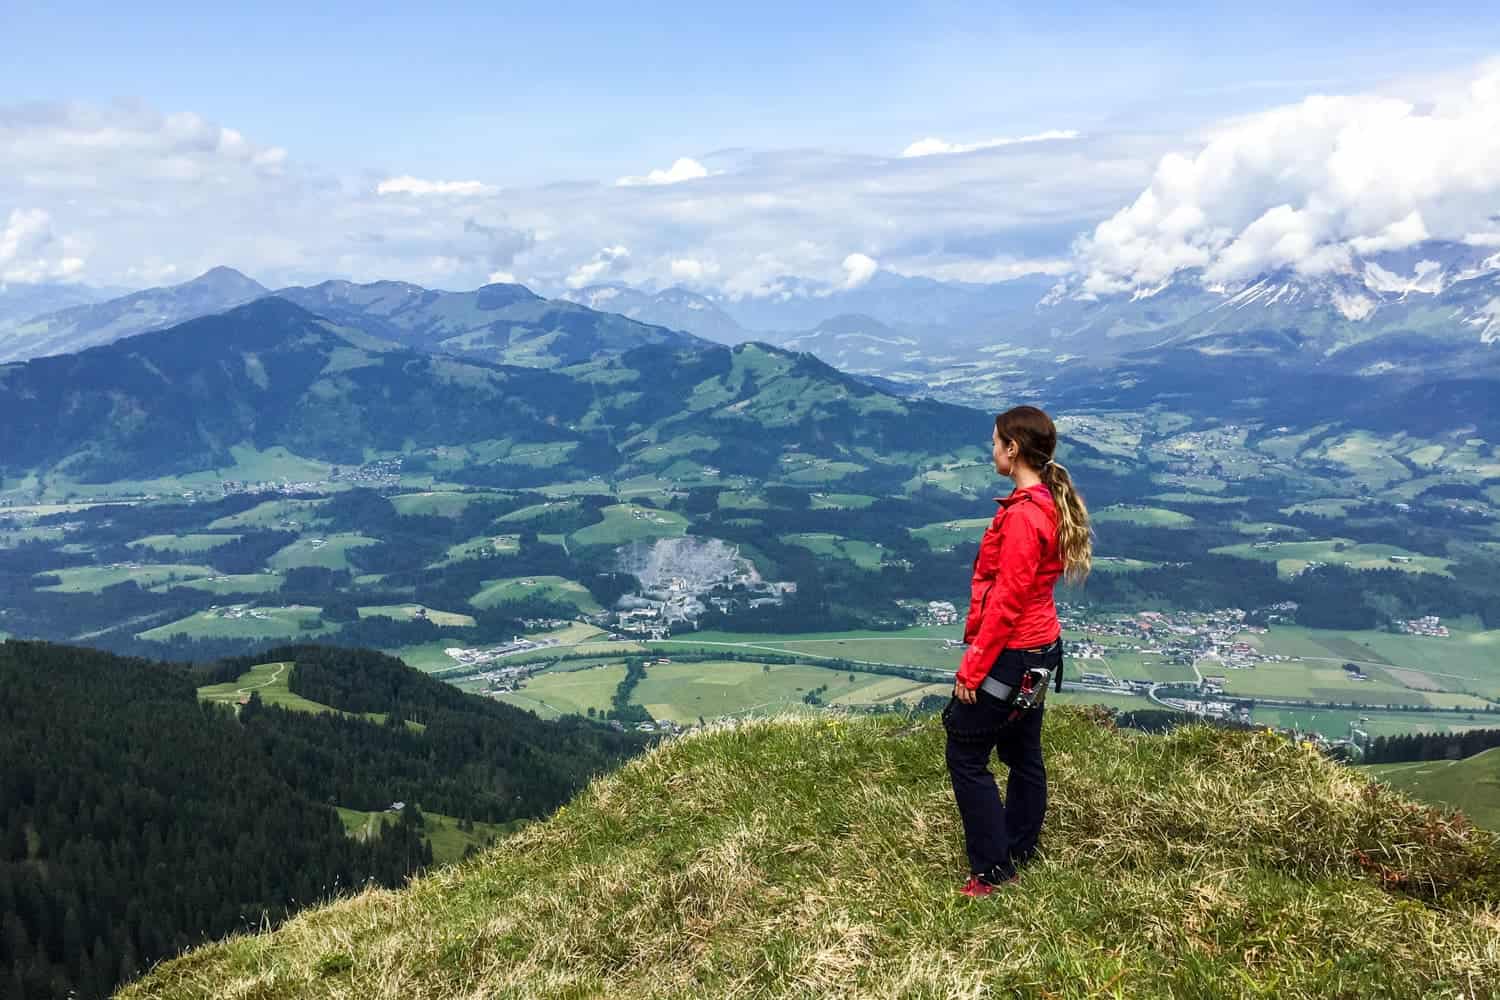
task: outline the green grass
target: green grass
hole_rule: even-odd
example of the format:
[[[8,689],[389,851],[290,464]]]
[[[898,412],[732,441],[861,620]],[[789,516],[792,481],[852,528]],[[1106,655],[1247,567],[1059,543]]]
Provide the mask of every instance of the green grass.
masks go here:
[[[460,861],[470,846],[482,848],[508,834],[515,824],[493,824],[473,820],[471,831],[459,830],[459,820],[455,817],[423,811],[423,836],[432,847],[434,865],[445,865]],[[348,835],[362,841],[378,834],[383,822],[397,823],[398,815],[387,811],[369,812],[339,807],[337,811]]]
[[[198,700],[224,704],[235,704],[252,691],[256,691],[265,705],[275,705],[295,711],[314,712],[331,712],[336,710],[329,706],[306,699],[290,691],[288,684],[295,665],[286,661],[256,665],[234,681],[197,688]]]
[[[358,612],[360,617],[386,617],[404,621],[413,621],[424,617],[438,627],[471,627],[475,625],[475,620],[471,615],[436,610],[417,604],[406,604],[393,606],[360,606]]]
[[[675,512],[629,504],[620,504],[602,508],[604,520],[573,532],[569,538],[570,543],[578,545],[621,545],[634,541],[684,535],[689,522],[687,518]]]
[[[1099,523],[1122,522],[1155,527],[1182,528],[1192,526],[1196,522],[1192,516],[1163,508],[1121,504],[1103,508],[1096,511],[1091,511],[1091,520]]]
[[[820,556],[844,559],[863,569],[878,570],[882,561],[882,549],[871,543],[863,540],[846,538],[830,533],[809,532],[785,535],[783,540],[807,549]]]
[[[769,665],[739,661],[703,661],[647,666],[646,676],[637,686],[631,700],[645,708],[653,717],[685,724],[726,715],[771,715],[779,712],[807,710],[802,700],[806,693],[826,685],[828,690],[820,696],[823,700],[848,702],[855,692],[887,679],[878,675],[855,672],[851,683],[849,673],[801,665]]]
[[[204,591],[216,595],[243,594],[260,594],[271,593],[279,590],[283,582],[281,576],[274,574],[238,574],[236,575],[219,575],[195,578],[171,583],[164,583],[151,588],[155,592],[164,593],[175,587],[185,587]]]
[[[1290,626],[1274,626],[1267,634],[1248,636],[1247,641],[1268,653],[1323,660],[1336,666],[1345,661],[1389,667],[1388,672],[1409,686],[1418,681],[1440,690],[1466,692],[1500,700],[1500,630],[1480,630],[1452,624],[1450,638],[1444,639],[1371,631],[1338,632]]]
[[[503,603],[538,596],[570,604],[580,611],[588,613],[600,610],[599,606],[587,589],[577,582],[553,575],[528,576],[484,581],[484,588],[470,599],[470,604],[477,608],[488,609]]]
[[[911,534],[927,543],[929,547],[937,551],[947,551],[962,545],[977,547],[981,536],[985,530],[992,522],[993,518],[985,517],[933,523],[909,530]]]
[[[1394,569],[1451,576],[1448,570],[1451,560],[1414,553],[1396,546],[1374,543],[1359,543],[1349,539],[1333,538],[1305,541],[1286,541],[1270,542],[1267,548],[1255,548],[1256,542],[1211,548],[1211,553],[1276,563],[1281,578],[1289,578],[1315,562],[1348,566],[1353,569]],[[1401,562],[1393,561],[1392,556],[1407,561]]]
[[[252,528],[267,529],[280,527],[287,522],[296,521],[299,527],[305,529],[316,522],[318,508],[327,501],[321,500],[271,500],[256,505],[242,512],[217,519],[208,525],[209,530],[232,530],[242,528]]]
[[[829,509],[864,509],[873,505],[877,498],[870,495],[845,493],[824,493],[810,497],[810,509],[816,510]]]
[[[177,635],[184,635],[190,638],[227,638],[250,639],[289,637],[309,638],[335,631],[334,627],[323,623],[320,618],[321,610],[316,607],[294,605],[286,607],[224,607],[198,612],[173,622],[139,633],[137,637],[151,641],[165,641]]]
[[[1092,570],[1107,573],[1123,573],[1136,572],[1148,569],[1158,568],[1163,564],[1128,558],[1109,556],[1095,556],[1092,562]]]
[[[337,533],[328,535],[304,537],[280,550],[268,560],[268,567],[280,572],[302,567],[319,567],[334,570],[347,570],[351,568],[348,556],[349,550],[363,546],[380,544],[380,540],[353,533]]]
[[[401,516],[439,516],[457,519],[471,503],[504,498],[502,493],[466,493],[443,491],[429,491],[417,493],[405,494],[391,497],[391,503]]]
[[[446,551],[443,559],[433,564],[432,568],[442,568],[466,560],[486,558],[514,554],[519,551],[519,534],[500,534],[475,537],[449,547]]]
[[[186,554],[194,554],[204,552],[238,540],[243,536],[237,534],[187,534],[183,535],[152,535],[128,543],[129,547],[149,549],[153,551]]]
[[[234,937],[165,962],[124,990],[123,997],[405,997],[421,1000],[487,996],[1019,997],[1389,998],[1484,995],[1500,977],[1500,848],[1492,834],[1450,823],[1356,773],[1267,732],[1226,732],[1190,725],[1162,737],[1110,730],[1080,710],[1054,705],[1044,728],[1051,796],[1039,859],[1000,894],[976,902],[955,892],[966,871],[938,720],[807,718],[745,723],[675,740],[599,780],[545,822],[531,824],[475,860],[434,872],[400,892],[373,890],[301,914],[277,930]]]
[[[1445,807],[1459,809],[1475,822],[1491,830],[1500,831],[1500,748],[1493,748],[1465,759],[1370,765],[1361,770],[1419,800]]]
[[[1495,728],[1500,719],[1482,712],[1458,712],[1409,710],[1300,708],[1260,705],[1252,711],[1252,720],[1255,724],[1281,728],[1297,728],[1304,731],[1317,732],[1329,738],[1347,738],[1352,724],[1363,730],[1371,736],[1391,736],[1417,732],[1457,732],[1480,728]]]
[[[572,669],[547,672],[531,677],[519,691],[500,695],[498,699],[531,711],[544,718],[553,718],[566,714],[586,715],[589,707],[601,712],[609,708],[615,691],[625,675],[625,665],[617,663],[576,670]]]
[[[141,587],[148,589],[160,585],[181,583],[196,578],[216,576],[217,572],[208,566],[192,564],[120,564],[115,566],[83,567],[47,571],[60,579],[58,584],[37,588],[43,591],[66,593],[97,593],[108,587],[127,582],[134,582]]]

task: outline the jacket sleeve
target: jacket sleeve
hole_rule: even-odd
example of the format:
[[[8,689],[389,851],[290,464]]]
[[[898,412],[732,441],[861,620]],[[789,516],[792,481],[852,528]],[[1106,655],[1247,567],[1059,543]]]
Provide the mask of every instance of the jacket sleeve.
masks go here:
[[[987,594],[980,615],[979,627],[961,661],[957,676],[958,682],[971,689],[979,686],[1003,648],[1025,606],[1036,578],[1042,553],[1042,537],[1030,518],[1017,510],[1017,516],[1007,517],[1002,522],[1000,540],[1000,563],[996,579]]]

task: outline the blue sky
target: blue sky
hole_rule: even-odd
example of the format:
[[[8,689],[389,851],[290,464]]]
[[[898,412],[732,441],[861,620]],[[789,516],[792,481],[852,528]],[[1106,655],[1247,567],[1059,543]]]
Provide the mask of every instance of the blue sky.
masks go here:
[[[1084,5],[1041,11],[1005,4],[467,4],[385,12],[354,4],[260,4],[237,11],[196,5],[0,3],[0,122],[28,156],[47,142],[98,149],[127,120],[130,152],[61,171],[62,155],[0,177],[0,223],[25,211],[28,246],[48,243],[51,265],[10,265],[10,280],[63,271],[60,259],[81,260],[85,280],[137,283],[179,275],[217,257],[288,280],[340,274],[476,283],[497,272],[556,287],[596,262],[598,275],[665,285],[675,261],[697,261],[702,282],[757,290],[778,265],[834,282],[849,274],[850,253],[884,261],[925,248],[935,274],[970,257],[1002,275],[1008,262],[1064,256],[1074,241],[1137,196],[1165,152],[1201,150],[1206,132],[1236,118],[1326,94],[1367,95],[1470,70],[1500,52],[1500,17],[1486,4],[1258,4],[1228,11],[1184,4]],[[176,113],[231,131],[255,149],[232,179],[163,146],[158,161],[133,160]],[[952,157],[944,169],[893,162],[912,143],[931,137],[959,146],[1059,132],[1072,138]],[[419,214],[369,196],[382,178],[468,182],[471,194],[427,197]],[[841,177],[862,228],[793,212]],[[616,181],[666,170],[685,157],[707,176],[664,192],[627,189]],[[730,197],[758,196],[758,216],[683,202],[692,185]],[[754,251],[743,261],[707,235],[713,224]],[[211,185],[219,184],[222,239],[205,238],[202,219],[215,213]],[[313,204],[333,205],[316,234],[298,229]],[[931,205],[948,220],[941,229],[906,225],[907,212],[926,218]],[[257,208],[272,197],[301,204],[297,218]],[[66,135],[36,122],[68,107]],[[1077,189],[1059,187],[1058,170],[1076,170]],[[173,197],[163,178],[189,185]]]

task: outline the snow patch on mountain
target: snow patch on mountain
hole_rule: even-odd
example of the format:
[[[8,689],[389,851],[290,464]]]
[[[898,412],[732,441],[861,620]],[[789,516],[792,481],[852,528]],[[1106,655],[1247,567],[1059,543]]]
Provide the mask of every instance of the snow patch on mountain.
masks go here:
[[[1490,298],[1484,306],[1480,307],[1474,316],[1466,321],[1467,325],[1475,327],[1479,330],[1481,342],[1485,344],[1495,343],[1500,340],[1500,296]]]

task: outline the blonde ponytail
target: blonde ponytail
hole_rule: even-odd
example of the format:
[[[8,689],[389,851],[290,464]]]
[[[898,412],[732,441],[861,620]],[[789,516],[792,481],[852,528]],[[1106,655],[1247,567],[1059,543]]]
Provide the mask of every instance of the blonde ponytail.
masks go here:
[[[1066,468],[1050,458],[1040,470],[1040,476],[1052,495],[1057,514],[1059,552],[1064,566],[1064,579],[1071,584],[1081,584],[1090,573],[1092,561],[1092,533],[1089,515],[1084,499],[1078,492]]]

